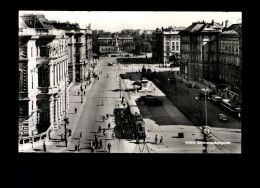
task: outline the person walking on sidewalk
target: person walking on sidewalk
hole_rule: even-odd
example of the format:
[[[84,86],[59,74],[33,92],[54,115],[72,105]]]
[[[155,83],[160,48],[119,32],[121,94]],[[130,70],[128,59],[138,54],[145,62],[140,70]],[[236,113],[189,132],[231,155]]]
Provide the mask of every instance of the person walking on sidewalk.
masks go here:
[[[155,144],[157,144],[157,135],[155,135]]]
[[[80,95],[80,91],[78,91],[78,95]]]
[[[46,145],[44,140],[43,143],[43,151],[46,152]]]
[[[100,148],[104,147],[103,146],[102,140],[101,138],[99,142]]]
[[[77,144],[75,144],[75,152],[78,151]]]
[[[105,118],[104,114],[102,117],[104,123]]]
[[[75,115],[77,112],[77,108],[75,108]]]
[[[101,126],[99,124],[98,133],[101,133]]]
[[[108,116],[110,115],[106,114],[107,119],[110,117]]]
[[[85,95],[85,90],[84,92],[84,97]]]
[[[109,131],[110,129],[110,127],[111,125],[109,121],[108,126]]]
[[[111,144],[109,142],[107,146],[108,148],[108,152],[110,153],[111,148]]]
[[[160,141],[159,145],[160,144],[163,144],[162,140],[163,142],[163,136],[161,136]]]
[[[80,141],[78,141],[78,146],[77,147],[79,152],[80,150]]]
[[[113,131],[111,136],[114,141],[115,136],[114,132]]]
[[[82,132],[80,132],[80,140],[82,137]]]

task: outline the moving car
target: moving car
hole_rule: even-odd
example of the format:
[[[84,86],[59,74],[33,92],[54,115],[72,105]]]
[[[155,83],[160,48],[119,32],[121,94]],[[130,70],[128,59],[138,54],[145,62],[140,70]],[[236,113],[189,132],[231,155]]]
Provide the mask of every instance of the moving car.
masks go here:
[[[218,116],[219,120],[224,121],[228,121],[228,117],[224,114],[219,114]]]

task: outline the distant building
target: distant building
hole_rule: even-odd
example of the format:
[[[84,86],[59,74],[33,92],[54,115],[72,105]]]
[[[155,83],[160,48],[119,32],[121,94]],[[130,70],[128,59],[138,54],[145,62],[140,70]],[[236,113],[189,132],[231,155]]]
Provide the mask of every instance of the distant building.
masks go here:
[[[68,110],[68,97],[65,105],[65,95],[67,80],[66,80],[68,69],[68,45],[65,31],[55,29],[49,21],[42,15],[30,15],[23,15],[19,17],[19,25],[21,26],[19,29],[19,82],[19,130],[20,140],[27,136],[31,136],[46,132],[49,129],[57,129],[64,119],[65,111]]]
[[[180,46],[181,44],[179,32],[184,28],[180,27],[174,27],[163,28],[162,26],[162,29],[157,28],[155,32],[153,34],[153,42],[152,55],[154,59],[160,63],[164,63],[162,64],[169,63],[170,61],[170,57],[174,55],[175,55],[179,56],[180,52]]]
[[[100,45],[99,49],[100,51],[100,53],[115,52],[119,50],[125,50],[125,44],[133,42],[133,37],[128,36],[124,36],[114,35],[113,37],[111,36],[102,36],[98,38],[98,41]]]

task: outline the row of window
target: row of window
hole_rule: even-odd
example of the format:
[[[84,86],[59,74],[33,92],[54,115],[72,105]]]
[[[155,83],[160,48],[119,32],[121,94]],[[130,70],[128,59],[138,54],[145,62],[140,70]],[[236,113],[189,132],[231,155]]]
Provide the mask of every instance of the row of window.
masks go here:
[[[172,46],[177,46],[175,47],[179,46],[179,42],[172,42],[172,44],[171,42]],[[169,46],[170,44],[171,43],[167,41],[166,44],[166,46]]]
[[[220,44],[219,47],[220,51],[224,51],[235,52],[239,52],[239,46],[237,45],[224,45]]]

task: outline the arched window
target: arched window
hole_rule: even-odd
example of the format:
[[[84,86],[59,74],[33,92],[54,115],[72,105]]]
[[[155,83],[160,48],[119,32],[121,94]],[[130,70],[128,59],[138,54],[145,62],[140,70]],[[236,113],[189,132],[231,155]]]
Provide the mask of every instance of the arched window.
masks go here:
[[[44,66],[39,67],[38,72],[38,83],[39,87],[49,87],[49,68],[47,66],[43,65]]]

